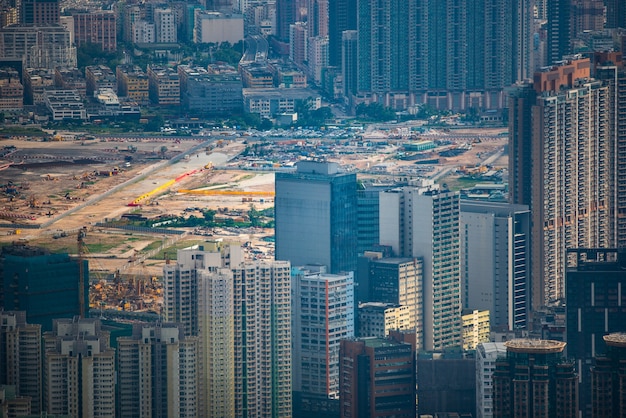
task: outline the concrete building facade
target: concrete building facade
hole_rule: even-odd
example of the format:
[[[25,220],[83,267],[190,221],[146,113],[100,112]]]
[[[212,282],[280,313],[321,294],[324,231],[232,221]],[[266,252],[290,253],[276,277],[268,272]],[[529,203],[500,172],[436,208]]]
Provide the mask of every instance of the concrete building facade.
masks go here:
[[[321,395],[331,399],[339,399],[339,356],[340,340],[355,337],[355,284],[352,272],[341,274],[327,274],[323,272],[307,271],[305,266],[303,269],[296,268],[292,270],[292,339],[293,390],[310,394]]]
[[[431,181],[423,181],[416,186],[409,186],[380,193],[380,245],[390,245],[396,255],[423,259],[423,310],[424,332],[422,348],[428,351],[440,350],[446,347],[461,345],[461,299],[459,197],[459,193],[442,190]]]
[[[460,221],[461,249],[461,268],[463,284],[463,308],[468,309],[489,310],[491,326],[501,329],[505,328],[509,330],[527,328],[530,305],[530,275],[531,271],[530,246],[530,213],[527,206],[493,202],[482,202],[463,199],[461,203]]]

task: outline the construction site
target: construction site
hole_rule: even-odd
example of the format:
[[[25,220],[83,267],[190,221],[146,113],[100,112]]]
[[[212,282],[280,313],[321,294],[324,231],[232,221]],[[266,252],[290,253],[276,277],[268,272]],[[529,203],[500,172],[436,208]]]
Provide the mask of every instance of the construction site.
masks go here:
[[[67,253],[79,260],[87,260],[89,265],[89,302],[91,311],[107,316],[129,312],[159,315],[162,298],[161,277],[164,263],[175,262],[177,250],[215,240],[242,244],[250,259],[274,259],[273,229],[250,223],[250,211],[260,214],[274,207],[274,171],[292,169],[297,159],[315,157],[334,161],[369,178],[396,176],[414,169],[415,161],[398,159],[399,141],[382,139],[364,148],[352,139],[341,144],[321,138],[303,141],[273,141],[238,136],[210,137],[103,138],[46,141],[24,138],[4,139],[0,145],[0,245],[19,243],[44,247],[55,253]],[[459,155],[448,157],[444,165],[433,165],[431,176],[443,176],[460,169],[468,171],[482,171],[481,162],[489,159],[490,165],[506,167],[505,138],[501,138],[496,131],[471,135],[487,137]],[[226,225],[205,227],[202,220],[210,215],[215,224]],[[391,167],[379,172],[371,168],[386,163]]]

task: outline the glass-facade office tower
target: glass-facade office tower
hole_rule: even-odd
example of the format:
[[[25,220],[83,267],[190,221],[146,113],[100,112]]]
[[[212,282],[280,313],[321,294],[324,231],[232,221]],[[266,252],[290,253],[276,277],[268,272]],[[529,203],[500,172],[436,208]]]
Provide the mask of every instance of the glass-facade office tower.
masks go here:
[[[5,310],[20,310],[26,312],[26,319],[29,323],[40,324],[43,332],[52,330],[52,320],[59,318],[72,318],[80,313],[79,304],[79,292],[80,276],[79,261],[70,258],[68,254],[51,254],[45,249],[21,245],[3,247],[0,257],[0,280],[2,280],[2,291],[0,295],[2,299],[2,305]],[[82,283],[89,284],[88,262],[84,259],[84,278]],[[85,285],[84,298],[84,306],[88,306],[88,286]]]
[[[293,173],[276,173],[275,219],[276,253],[276,260],[288,260],[295,266],[314,264],[327,266],[330,273],[337,273],[355,271],[357,263],[357,192],[356,173],[339,173],[337,163],[326,163],[310,161],[302,161],[297,164],[297,171]]]
[[[589,371],[595,356],[606,353],[607,349],[604,336],[611,333],[624,331],[624,323],[626,323],[626,270],[626,252],[613,249],[578,249],[568,251],[569,261],[566,276],[566,326],[567,356],[575,360],[581,377],[580,407],[584,417],[591,417],[591,377]]]
[[[391,246],[395,255],[403,257],[421,258],[423,262],[423,343],[422,348],[428,351],[441,350],[448,347],[461,345],[461,309],[460,234],[459,228],[460,206],[459,193],[442,190],[430,180],[422,180],[420,184],[387,191],[380,194],[380,244]]]

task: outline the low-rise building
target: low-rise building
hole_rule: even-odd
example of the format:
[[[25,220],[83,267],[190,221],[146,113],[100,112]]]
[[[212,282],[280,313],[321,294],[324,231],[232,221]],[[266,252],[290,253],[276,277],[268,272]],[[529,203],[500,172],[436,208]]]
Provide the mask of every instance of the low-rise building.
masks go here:
[[[27,68],[24,74],[23,81],[24,79],[24,104],[31,105],[35,105],[45,103],[44,94],[46,90],[55,89],[54,80],[55,75],[54,70],[42,68]]]
[[[152,103],[163,106],[176,106],[180,105],[180,81],[178,73],[171,68],[153,65],[149,65],[147,70],[149,87],[149,98]]]
[[[20,79],[19,73],[14,68],[0,68],[0,109],[5,110],[18,110],[23,108],[24,89]]]
[[[267,65],[259,63],[254,62],[242,65],[240,67],[244,88],[271,88],[275,86],[274,81],[274,75]]]
[[[61,121],[67,119],[73,119],[86,120],[86,110],[81,97],[76,90],[47,90],[44,95],[45,99],[44,101],[46,106],[50,112],[54,121]]]
[[[55,70],[55,86],[57,89],[70,90],[75,90],[82,98],[86,98],[86,80],[80,69],[73,67],[57,67]]]
[[[202,68],[179,65],[178,70],[180,81],[182,107],[192,112],[199,112],[213,114],[226,114],[235,111],[241,111],[243,107],[243,97],[242,93],[243,89],[241,78],[237,73],[228,73],[218,74],[212,73]]]
[[[250,113],[256,113],[263,117],[269,118],[277,114],[294,112],[300,104],[309,103],[311,111],[321,108],[321,97],[317,92],[307,89],[283,89],[273,88],[271,89],[266,88],[262,89],[243,89],[244,105],[244,111]]]
[[[268,64],[268,68],[273,74],[275,83],[278,87],[291,88],[307,88],[308,86],[306,74],[302,71],[292,64],[287,64],[280,62],[271,62]]]
[[[88,66],[85,68],[86,90],[86,94],[90,96],[102,89],[109,89],[115,91],[117,90],[117,84],[116,77],[112,70],[108,66],[102,65],[96,65],[94,66]]]
[[[131,65],[118,65],[116,69],[117,83],[117,92],[120,97],[125,97],[140,104],[145,104],[149,102],[149,86],[148,77],[144,71],[139,66]]]
[[[24,60],[25,67],[54,69],[59,66],[76,66],[76,48],[72,45],[69,32],[63,27],[59,25],[38,26],[26,25],[11,25],[0,29],[0,50],[3,58]]]

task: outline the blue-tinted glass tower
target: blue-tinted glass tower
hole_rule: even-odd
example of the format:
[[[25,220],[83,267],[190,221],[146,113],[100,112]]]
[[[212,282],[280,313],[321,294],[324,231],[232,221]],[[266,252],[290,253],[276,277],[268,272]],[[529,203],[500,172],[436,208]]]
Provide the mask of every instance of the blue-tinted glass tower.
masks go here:
[[[276,260],[289,260],[294,267],[309,264],[327,265],[329,272],[334,274],[356,270],[357,258],[357,190],[356,173],[339,173],[337,164],[324,162],[302,161],[297,164],[297,171],[293,173],[277,173],[275,182]]]
[[[19,245],[4,248],[0,257],[0,277],[2,284],[3,307],[5,310],[26,311],[26,318],[28,323],[41,325],[43,332],[52,330],[52,320],[59,318],[72,318],[80,314],[79,297],[80,270],[78,261],[70,258],[69,254],[51,254],[42,249]],[[89,284],[87,260],[84,260],[84,283]],[[88,286],[85,284],[85,306],[89,306],[88,301]]]

